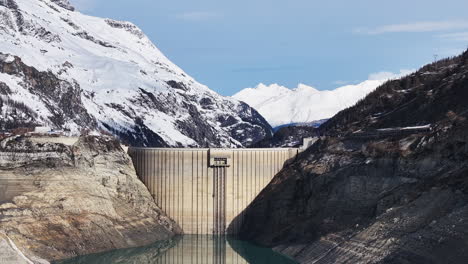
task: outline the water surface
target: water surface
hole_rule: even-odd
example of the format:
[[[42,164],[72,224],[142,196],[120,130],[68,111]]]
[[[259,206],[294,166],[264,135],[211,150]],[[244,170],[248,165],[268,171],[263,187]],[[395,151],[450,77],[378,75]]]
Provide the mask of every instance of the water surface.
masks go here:
[[[146,264],[154,263],[159,264],[242,264],[246,263],[257,264],[296,264],[298,263],[270,249],[257,246],[245,241],[238,240],[228,237],[202,236],[196,236],[186,235],[169,241],[159,242],[149,246],[139,248],[118,250],[109,252],[85,256],[59,262],[58,264]]]

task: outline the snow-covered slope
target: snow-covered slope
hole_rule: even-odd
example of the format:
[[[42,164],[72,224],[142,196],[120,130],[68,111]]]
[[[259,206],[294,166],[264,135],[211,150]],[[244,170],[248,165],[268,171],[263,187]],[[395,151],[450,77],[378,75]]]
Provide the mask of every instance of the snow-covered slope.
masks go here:
[[[353,105],[368,94],[384,83],[387,80],[368,80],[356,85],[349,85],[338,88],[334,90],[328,90],[320,91],[312,87],[300,83],[296,89],[290,89],[276,84],[268,85],[260,84],[254,88],[247,88],[234,95],[233,97],[246,103],[253,107],[262,114],[273,127],[294,123],[306,123],[333,117],[337,113],[342,110]]]
[[[271,134],[271,128],[258,113],[247,105],[231,98],[222,97],[205,86],[197,82],[165,57],[144,34],[141,30],[131,23],[93,17],[76,12],[67,0],[0,0],[0,106],[2,113],[0,124],[7,127],[40,124],[68,130],[72,133],[78,133],[81,129],[105,130],[119,136],[124,140],[135,145],[170,146],[245,146]]]

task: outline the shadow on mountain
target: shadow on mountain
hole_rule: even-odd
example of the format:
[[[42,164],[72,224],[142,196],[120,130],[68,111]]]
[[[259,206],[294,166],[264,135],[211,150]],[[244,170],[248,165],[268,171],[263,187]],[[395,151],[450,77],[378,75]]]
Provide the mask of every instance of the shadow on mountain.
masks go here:
[[[227,240],[230,247],[238,254],[248,263],[263,264],[268,264],[272,263],[279,264],[298,264],[295,261],[285,256],[275,252],[272,249],[258,246],[244,241],[238,240],[232,237],[227,237]]]

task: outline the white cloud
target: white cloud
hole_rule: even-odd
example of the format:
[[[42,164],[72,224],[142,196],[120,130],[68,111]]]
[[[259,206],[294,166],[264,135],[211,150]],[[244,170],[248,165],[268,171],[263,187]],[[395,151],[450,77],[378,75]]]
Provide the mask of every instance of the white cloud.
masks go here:
[[[175,16],[177,19],[191,21],[200,21],[216,19],[220,17],[220,14],[215,13],[211,12],[204,12],[196,11],[194,12],[189,12],[178,14]]]
[[[456,41],[459,41],[468,42],[468,32],[456,32],[454,33],[450,33],[438,35],[439,38]]]
[[[412,32],[427,32],[446,31],[453,30],[468,29],[468,20],[453,20],[451,21],[424,21],[411,23],[401,24],[396,24],[386,25],[374,28],[361,28],[353,30],[356,33],[363,34],[367,34],[374,35],[387,33]]]
[[[95,8],[96,0],[69,0],[71,3],[77,10],[82,11],[89,11]]]
[[[384,71],[370,74],[368,78],[370,80],[381,80],[383,81],[393,79],[397,79],[403,77],[412,73],[416,71],[415,70],[401,69],[399,73],[395,73],[389,72]]]

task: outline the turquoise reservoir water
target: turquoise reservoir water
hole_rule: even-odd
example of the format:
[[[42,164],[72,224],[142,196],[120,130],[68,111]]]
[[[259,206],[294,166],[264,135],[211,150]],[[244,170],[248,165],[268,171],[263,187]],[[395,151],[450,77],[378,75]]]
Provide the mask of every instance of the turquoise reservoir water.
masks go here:
[[[63,261],[56,263],[63,264],[149,264],[228,264],[242,264],[246,263],[257,264],[296,264],[298,263],[268,248],[259,247],[248,242],[237,240],[227,237],[201,236],[193,236],[187,235],[168,241],[160,242],[146,247],[118,250],[110,252],[85,256]]]

